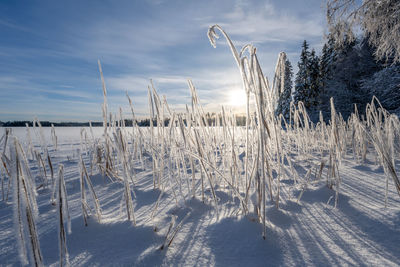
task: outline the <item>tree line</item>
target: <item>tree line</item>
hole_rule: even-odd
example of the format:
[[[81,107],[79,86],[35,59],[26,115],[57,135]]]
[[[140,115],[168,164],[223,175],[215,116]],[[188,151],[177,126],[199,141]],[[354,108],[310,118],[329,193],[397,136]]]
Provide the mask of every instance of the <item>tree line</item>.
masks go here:
[[[103,127],[103,122],[60,122],[40,121],[41,127],[51,127],[52,125],[55,127],[89,127],[90,123],[93,127]],[[221,114],[207,112],[203,117],[203,121],[204,125],[215,126],[223,124],[223,118]],[[29,127],[33,127],[34,121],[28,121],[10,121],[4,122],[0,121],[0,127],[25,127],[27,124]],[[246,116],[242,115],[234,115],[236,126],[246,126]],[[119,120],[113,122],[117,125],[123,125],[127,127],[131,127],[134,126],[133,120],[129,119],[124,119],[123,121]],[[136,124],[140,127],[150,127],[150,118],[144,118],[139,120],[136,120]],[[163,121],[164,126],[169,126],[170,118],[165,118]],[[153,118],[153,126],[157,126],[157,119]],[[186,126],[188,121],[184,118],[183,122]],[[185,117],[182,113],[182,117]]]
[[[348,35],[342,36],[349,39],[342,42],[337,41],[333,35],[329,34],[319,55],[310,47],[308,42],[304,40],[298,64],[298,71],[293,81],[293,69],[290,62],[286,59],[285,74],[285,89],[279,96],[276,111],[277,115],[282,114],[285,118],[289,118],[290,108],[290,103],[297,104],[302,101],[309,113],[312,120],[318,120],[320,111],[326,120],[330,113],[329,99],[333,96],[336,109],[345,119],[354,111],[355,107],[362,112],[374,95],[378,98],[384,108],[391,112],[399,113],[400,109],[400,63],[378,60],[374,56],[376,49],[369,44],[367,35],[352,39]]]
[[[290,117],[290,103],[297,104],[302,100],[313,120],[317,119],[321,112],[325,119],[330,115],[329,99],[333,96],[336,109],[340,112],[345,119],[357,108],[361,114],[365,108],[366,104],[370,102],[373,96],[377,97],[384,108],[390,112],[400,115],[400,0],[366,0],[362,1],[352,0],[328,0],[326,13],[329,31],[320,55],[316,55],[315,50],[310,48],[306,40],[303,42],[301,55],[298,64],[298,71],[294,80],[294,88],[292,88],[293,69],[290,62],[286,59],[285,76],[285,90],[279,94],[276,111],[277,115],[281,114],[286,118]],[[362,34],[357,37],[353,32],[361,30]]]

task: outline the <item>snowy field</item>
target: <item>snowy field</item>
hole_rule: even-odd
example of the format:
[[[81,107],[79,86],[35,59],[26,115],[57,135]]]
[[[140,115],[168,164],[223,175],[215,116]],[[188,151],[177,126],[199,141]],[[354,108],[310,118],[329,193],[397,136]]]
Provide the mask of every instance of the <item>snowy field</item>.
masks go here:
[[[313,170],[309,176],[306,171],[315,163],[292,152],[292,164],[301,179],[308,176],[307,183],[301,183],[289,175],[282,175],[280,182],[280,199],[279,208],[267,196],[266,209],[266,240],[262,238],[263,227],[254,211],[250,209],[256,201],[254,195],[250,196],[249,212],[243,215],[239,199],[224,182],[214,184],[218,204],[215,205],[210,187],[205,184],[202,194],[201,171],[196,171],[194,188],[189,163],[187,172],[166,166],[160,188],[154,188],[152,156],[149,151],[143,151],[143,158],[131,159],[131,164],[134,182],[131,186],[135,222],[128,220],[124,197],[124,182],[116,177],[109,178],[102,174],[96,166],[90,171],[90,156],[81,140],[81,128],[55,128],[57,139],[57,151],[52,141],[51,128],[43,128],[43,133],[56,177],[59,164],[63,164],[66,189],[72,231],[65,236],[71,266],[225,266],[348,266],[400,266],[400,199],[392,180],[388,180],[387,204],[385,208],[386,176],[375,153],[368,153],[364,163],[356,161],[351,153],[345,154],[339,168],[341,181],[337,207],[334,207],[335,190],[327,187],[325,180],[327,168],[323,169],[321,177]],[[31,173],[38,187],[44,174],[49,184],[37,189],[38,216],[36,220],[37,232],[44,265],[57,267],[60,263],[58,229],[58,206],[51,204],[51,181],[48,163],[44,163],[47,173],[43,174],[36,160],[30,160],[27,154]],[[17,238],[18,227],[13,216],[14,195],[10,191],[8,199],[0,201],[0,266],[17,266],[21,264]],[[101,219],[97,219],[91,195],[87,191],[87,202],[93,212],[85,227],[81,206],[80,169],[79,164],[81,154],[87,168],[101,207]],[[244,151],[245,133],[244,128],[236,128],[237,158],[242,170],[245,163]],[[26,128],[12,128],[12,134],[17,137],[25,151],[30,150]],[[32,147],[38,151],[42,150],[39,129],[30,128]],[[93,137],[87,137],[91,144],[102,141],[103,128],[93,128]],[[7,178],[3,171],[2,199],[7,193]],[[238,181],[237,186],[243,197],[242,181]],[[130,128],[125,128],[125,133],[135,132]],[[142,128],[150,137],[149,129]],[[86,128],[87,135],[91,136],[90,129]],[[399,169],[399,162],[396,158],[396,169]],[[1,128],[0,137],[6,129]]]

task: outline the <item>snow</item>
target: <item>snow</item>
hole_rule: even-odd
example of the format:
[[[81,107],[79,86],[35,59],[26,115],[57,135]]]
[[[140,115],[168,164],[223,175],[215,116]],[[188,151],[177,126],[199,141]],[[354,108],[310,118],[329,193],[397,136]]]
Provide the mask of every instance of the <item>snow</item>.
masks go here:
[[[84,224],[81,208],[80,177],[79,165],[80,155],[87,161],[87,155],[80,151],[80,128],[55,128],[58,140],[57,152],[48,141],[48,149],[55,173],[60,163],[64,165],[64,172],[72,232],[66,239],[71,266],[106,266],[113,265],[146,266],[255,266],[277,265],[294,266],[345,266],[349,265],[366,266],[400,266],[400,198],[393,185],[389,184],[388,205],[385,209],[385,176],[383,168],[376,164],[373,154],[368,154],[366,163],[359,165],[349,154],[343,158],[339,169],[342,180],[337,209],[334,206],[335,191],[330,189],[323,183],[309,184],[297,204],[300,191],[292,189],[293,180],[288,178],[281,179],[282,195],[279,210],[269,201],[266,208],[267,226],[266,239],[262,239],[262,226],[253,212],[246,216],[240,215],[239,200],[233,196],[227,187],[215,187],[218,200],[218,219],[210,190],[205,192],[205,204],[201,200],[201,195],[198,191],[195,198],[184,199],[178,196],[176,201],[172,191],[167,184],[165,193],[154,189],[150,155],[146,155],[146,165],[144,171],[139,161],[133,166],[136,176],[133,201],[136,223],[128,221],[123,197],[124,183],[113,181],[96,173],[90,177],[101,207],[102,215],[99,223],[93,211],[86,227]],[[44,264],[50,266],[59,266],[57,207],[50,203],[51,191],[50,187],[37,189],[37,200],[39,215],[36,223]],[[12,198],[7,203],[0,201],[0,266],[19,266],[18,247],[13,223]],[[26,148],[29,144],[25,128],[13,128],[13,133]],[[33,146],[40,148],[40,134],[37,129],[31,133]],[[35,161],[30,161],[33,178],[40,175]],[[51,128],[43,128],[44,140],[51,140]],[[104,128],[93,128],[95,138],[101,138]],[[297,163],[296,168],[300,176],[308,171]],[[95,211],[91,195],[87,194],[89,207]],[[168,243],[175,231],[176,233],[170,245],[160,249],[163,244]],[[5,130],[0,127],[0,137]],[[158,208],[154,207],[159,198]],[[183,182],[182,189],[187,188]]]

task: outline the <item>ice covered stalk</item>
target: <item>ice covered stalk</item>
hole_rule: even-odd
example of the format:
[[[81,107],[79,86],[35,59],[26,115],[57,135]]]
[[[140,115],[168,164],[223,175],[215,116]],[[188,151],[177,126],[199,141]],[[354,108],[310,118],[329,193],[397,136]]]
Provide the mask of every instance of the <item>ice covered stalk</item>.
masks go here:
[[[263,94],[263,85],[262,80],[259,76],[256,80],[256,92],[257,112],[257,116],[259,120],[258,127],[259,138],[258,143],[258,149],[260,153],[259,169],[261,170],[261,174],[260,178],[261,178],[260,184],[261,190],[259,198],[261,198],[261,205],[260,209],[262,213],[261,217],[263,225],[263,238],[266,239],[266,213],[265,209],[266,201],[265,190],[266,192],[265,175],[265,147],[264,143],[266,139],[264,126],[265,126],[264,100],[265,98]],[[255,67],[257,67],[258,63],[256,59],[255,54],[252,54],[255,58],[254,64],[256,64]],[[271,183],[269,187],[271,190]],[[258,75],[260,74],[256,72]],[[263,75],[260,76],[263,77]]]
[[[6,197],[5,201],[7,202],[9,197],[10,188],[11,184],[11,179],[10,168],[11,162],[5,154],[2,154],[1,159],[5,172],[6,173],[8,177],[7,190]]]
[[[54,172],[53,167],[50,156],[49,157],[49,154],[47,158],[50,171],[52,182],[54,185]]]
[[[239,54],[229,37],[219,25],[214,25],[209,28],[208,35],[211,44],[215,47],[218,36],[215,31],[217,29],[224,35],[230,48],[236,62],[239,68],[245,90],[253,90],[256,99],[258,128],[258,139],[257,148],[259,155],[259,159],[257,163],[260,173],[260,179],[256,179],[260,184],[256,187],[262,188],[256,192],[259,192],[259,197],[261,204],[260,210],[261,212],[261,219],[263,226],[263,237],[266,238],[266,231],[265,194],[266,189],[265,164],[267,159],[265,155],[267,147],[266,142],[266,132],[268,133],[268,137],[270,137],[270,130],[267,123],[267,114],[273,112],[273,99],[270,92],[268,92],[269,88],[268,83],[263,74],[257,58],[255,48],[250,45],[245,46]],[[271,175],[268,175],[268,187],[272,199],[272,179]],[[241,58],[244,50],[248,49],[250,53],[250,59]]]
[[[129,221],[133,221],[134,224],[136,224],[134,212],[133,202],[131,193],[130,184],[129,180],[133,181],[129,170],[127,152],[127,146],[126,142],[123,137],[122,131],[119,127],[116,132],[115,134],[114,132],[114,139],[116,140],[117,144],[119,158],[123,168],[124,196],[126,208],[128,219]]]
[[[104,156],[105,160],[104,173],[109,174],[113,172],[112,155],[110,140],[108,133],[108,127],[109,127],[107,119],[107,92],[101,64],[99,59],[98,61],[98,65],[102,83],[103,95],[104,100],[103,103],[102,110],[103,114],[104,140],[105,140],[104,147],[105,147]],[[109,122],[111,125],[111,118]]]
[[[149,103],[150,119],[150,147],[152,154],[153,181],[153,187],[155,190],[156,186],[156,154],[155,152],[154,129],[153,121],[154,117],[154,106],[153,95],[152,95],[150,87],[148,87],[148,99]]]
[[[366,113],[367,117],[367,124],[370,128],[369,133],[366,131],[371,139],[375,149],[378,154],[380,161],[386,175],[385,202],[385,206],[387,206],[388,184],[389,177],[391,177],[394,183],[396,190],[400,197],[400,180],[397,174],[395,166],[394,152],[395,148],[394,143],[395,138],[399,136],[400,132],[399,121],[396,115],[389,115],[383,108],[378,100],[374,97],[371,102],[367,107]],[[374,103],[375,101],[381,106],[377,109]]]
[[[42,179],[42,185],[41,183],[40,187],[46,187],[47,185],[47,174],[44,162],[41,156],[40,152],[36,151],[35,152],[37,153],[35,153],[37,165],[40,173],[41,181]]]
[[[35,189],[32,177],[30,174],[29,167],[22,147],[16,138],[14,138],[11,149],[10,149],[12,161],[11,174],[11,178],[13,182],[13,197],[14,223],[17,228],[16,233],[18,242],[19,254],[22,264],[25,265],[43,266],[43,262],[40,247],[35,221],[38,216],[38,211],[36,202]]]
[[[5,200],[4,184],[5,173],[4,175],[3,172],[3,168],[0,167],[1,184],[2,198],[3,203]]]
[[[34,159],[34,155],[35,155],[32,142],[29,126],[29,124],[28,123],[24,124],[26,125],[27,136],[28,146],[29,157],[32,161]]]
[[[285,63],[287,59],[286,54],[285,52],[280,52],[278,56],[278,60],[276,65],[274,78],[273,81],[273,85],[272,90],[273,96],[272,101],[274,104],[274,109],[276,109],[276,105],[278,102],[279,96],[283,93],[285,85]]]
[[[184,222],[191,214],[191,212],[188,212],[178,225],[176,226],[174,230],[171,231],[172,228],[175,223],[176,218],[173,218],[170,225],[164,241],[164,242],[160,248],[162,250],[166,247],[170,247],[176,235],[180,229],[181,229]]]
[[[46,141],[43,130],[42,126],[40,122],[36,117],[35,119],[36,123],[39,127],[39,137],[42,150],[43,153],[45,158],[47,158],[48,154],[48,150]]]
[[[157,173],[157,184],[159,189],[161,189],[162,184],[162,180],[164,168],[164,133],[164,108],[159,96],[156,90],[152,81],[150,81],[151,83],[153,99],[154,106],[156,110],[157,132],[157,143],[155,148],[157,149],[158,154],[156,163]],[[161,145],[161,149],[158,149],[159,145]]]
[[[8,176],[8,181],[6,198],[5,201],[8,201],[11,183],[11,176],[10,172],[11,166],[11,160],[7,157],[6,153],[7,145],[9,137],[10,136],[12,131],[10,128],[6,128],[5,131],[5,133],[0,140],[0,145],[3,141],[3,148],[1,156],[1,159],[4,169]]]
[[[96,193],[95,192],[94,188],[89,175],[83,159],[81,155],[81,170],[83,177],[83,179],[89,189],[92,199],[94,203],[95,210],[96,216],[99,222],[100,222],[101,218],[101,209],[99,201]],[[82,189],[85,191],[85,188]]]
[[[335,206],[336,207],[338,203],[338,199],[339,195],[340,185],[339,166],[341,154],[341,148],[339,138],[339,127],[337,122],[338,118],[334,105],[333,98],[330,99],[331,109],[331,123],[330,146],[330,176],[335,178]],[[328,186],[332,187],[332,183]]]
[[[80,165],[79,163],[80,168],[80,172],[81,172],[80,176],[80,180],[81,198],[81,203],[82,215],[84,222],[85,226],[88,226],[87,219],[89,216],[90,207],[88,205],[86,199],[86,193],[84,181],[84,172],[82,166],[82,157],[81,155]]]
[[[67,232],[71,234],[71,224],[68,206],[67,195],[65,183],[64,178],[64,166],[61,164],[59,164],[58,179],[56,185],[57,189],[57,193],[56,197],[57,201],[58,226],[59,248],[60,266],[70,266],[67,245],[65,226],[65,220],[67,223]]]
[[[51,124],[51,133],[54,149],[57,150],[58,148],[58,140],[54,126],[54,124]]]

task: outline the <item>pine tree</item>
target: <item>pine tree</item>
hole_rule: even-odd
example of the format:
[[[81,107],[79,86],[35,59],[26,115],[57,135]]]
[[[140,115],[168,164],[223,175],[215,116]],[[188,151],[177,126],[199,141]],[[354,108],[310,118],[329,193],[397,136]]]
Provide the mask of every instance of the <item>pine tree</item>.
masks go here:
[[[329,79],[330,75],[331,67],[332,66],[331,63],[332,63],[331,58],[332,55],[327,43],[325,43],[322,49],[322,50],[319,62],[319,67],[320,87],[323,88],[324,88],[326,84],[326,80]]]
[[[309,92],[310,84],[309,67],[310,57],[309,46],[306,40],[304,40],[302,47],[302,51],[300,56],[300,60],[298,63],[298,69],[299,69],[296,75],[295,84],[294,101],[296,105],[299,101],[301,101],[307,106],[305,107],[309,107],[309,96],[310,98]]]
[[[309,107],[314,107],[318,104],[318,100],[317,99],[319,95],[320,91],[320,81],[319,68],[320,70],[319,63],[319,59],[317,55],[316,54],[314,49],[312,49],[312,51],[310,55],[310,59],[308,68],[310,84],[309,91],[309,99],[308,103]]]
[[[328,38],[327,49],[323,49],[320,62],[320,72],[322,88],[319,98],[318,110],[323,112],[324,117],[329,117],[330,111],[329,99],[333,96],[336,109],[346,119],[354,109],[354,103],[361,112],[365,109],[365,105],[371,100],[371,96],[367,89],[361,87],[362,81],[371,77],[375,72],[380,70],[380,65],[373,58],[374,50],[368,43],[365,37],[363,40],[355,39],[351,42],[347,41],[339,45],[329,39]],[[349,37],[343,36],[344,40]],[[324,61],[327,62],[326,67]]]
[[[330,88],[326,88],[332,83],[332,79],[334,75],[333,69],[335,68],[338,55],[337,56],[338,51],[337,50],[339,46],[336,44],[335,39],[332,33],[327,35],[327,39],[322,49],[321,55],[319,58],[319,96],[317,97],[318,101],[317,107],[315,109],[319,114],[319,110],[323,112],[324,117],[328,118],[330,113],[329,99],[332,95],[332,92],[328,92]]]
[[[276,111],[276,115],[282,114],[287,120],[289,117],[290,107],[290,103],[292,99],[292,87],[293,69],[291,64],[289,60],[287,59],[285,63],[285,74],[284,89],[282,93],[280,94]]]
[[[371,99],[373,95],[377,97],[383,107],[391,113],[395,113],[400,117],[400,65],[393,65],[376,72],[371,76],[365,79],[361,83],[361,87],[363,92],[367,95],[369,100]]]

